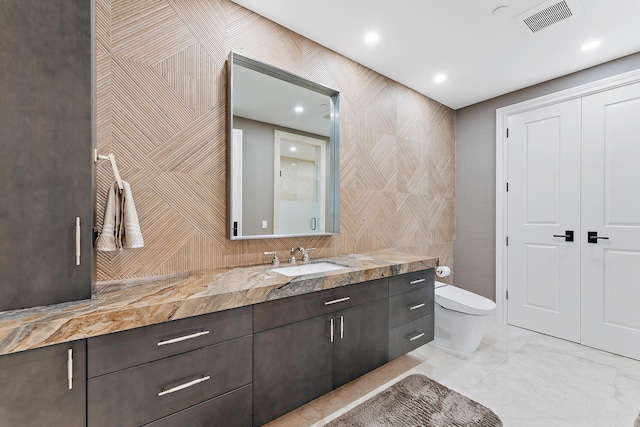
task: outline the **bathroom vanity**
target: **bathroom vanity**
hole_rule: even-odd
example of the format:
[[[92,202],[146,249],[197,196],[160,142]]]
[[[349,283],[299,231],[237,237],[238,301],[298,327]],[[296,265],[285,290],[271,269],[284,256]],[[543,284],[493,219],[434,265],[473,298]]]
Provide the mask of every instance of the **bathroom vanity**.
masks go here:
[[[46,425],[83,426],[120,425],[206,425],[214,420],[228,426],[261,425],[433,339],[432,314],[425,314],[433,308],[433,271],[438,259],[389,252],[335,257],[328,260],[342,266],[341,270],[291,277],[273,272],[269,265],[97,284],[98,293],[90,300],[0,313],[0,375],[7,386],[0,389],[0,415],[14,425]],[[28,404],[37,398],[38,406]]]

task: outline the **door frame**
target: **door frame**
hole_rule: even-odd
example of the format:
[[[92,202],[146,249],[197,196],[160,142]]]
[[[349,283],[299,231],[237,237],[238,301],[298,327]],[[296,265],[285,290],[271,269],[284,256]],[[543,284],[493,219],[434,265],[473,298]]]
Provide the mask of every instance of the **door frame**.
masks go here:
[[[507,140],[507,127],[509,116],[525,112],[534,109],[612,89],[640,82],[640,69],[628,72],[532,99],[496,109],[496,231],[496,238],[495,242],[496,252],[496,268],[495,272],[496,280],[496,322],[507,324],[506,308],[507,272],[508,263],[506,246],[507,232],[507,197],[506,186],[508,173]]]

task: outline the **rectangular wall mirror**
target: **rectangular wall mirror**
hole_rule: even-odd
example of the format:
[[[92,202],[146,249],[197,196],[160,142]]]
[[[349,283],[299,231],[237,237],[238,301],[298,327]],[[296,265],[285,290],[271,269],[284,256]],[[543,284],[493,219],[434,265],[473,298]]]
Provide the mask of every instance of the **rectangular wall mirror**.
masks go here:
[[[228,235],[231,240],[338,234],[339,229],[339,93],[335,90],[259,61],[231,52],[228,62]]]

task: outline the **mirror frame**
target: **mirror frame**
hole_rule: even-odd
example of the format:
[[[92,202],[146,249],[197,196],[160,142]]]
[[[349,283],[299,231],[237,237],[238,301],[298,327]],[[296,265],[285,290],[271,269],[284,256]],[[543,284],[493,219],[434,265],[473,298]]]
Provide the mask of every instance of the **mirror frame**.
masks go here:
[[[327,236],[339,234],[340,218],[340,195],[339,178],[340,174],[339,153],[340,126],[339,113],[339,91],[274,66],[242,55],[231,50],[227,63],[227,184],[227,237],[231,240],[265,239],[276,238],[284,238],[310,236]],[[232,169],[233,159],[233,101],[234,69],[236,65],[244,67],[263,74],[330,97],[330,122],[329,145],[327,152],[327,156],[332,166],[329,171],[327,188],[329,196],[325,202],[329,205],[326,230],[333,231],[321,233],[289,234],[277,234],[238,236],[233,219],[237,213],[232,202],[235,186],[232,178],[234,174]]]

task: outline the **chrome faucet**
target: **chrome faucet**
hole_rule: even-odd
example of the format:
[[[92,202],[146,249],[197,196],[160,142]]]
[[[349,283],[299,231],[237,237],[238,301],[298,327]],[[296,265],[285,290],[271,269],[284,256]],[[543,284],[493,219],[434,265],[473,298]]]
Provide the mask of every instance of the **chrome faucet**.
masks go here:
[[[277,255],[277,252],[264,252],[264,253],[265,256],[269,255],[273,255],[273,260],[272,258],[271,264],[274,266],[278,266],[280,265],[280,261]]]
[[[297,247],[299,248],[291,248],[289,261],[290,263],[294,263],[296,262],[296,258],[294,257],[295,251],[299,251],[302,256],[302,262],[307,263],[309,263],[310,260],[308,252],[314,251],[317,249],[315,248],[310,248],[306,249],[302,247]]]
[[[304,248],[300,247],[298,248],[291,248],[290,251],[290,256],[288,260],[289,263],[291,264],[295,264],[296,262],[296,258],[294,255],[296,251],[300,251],[304,259]]]

